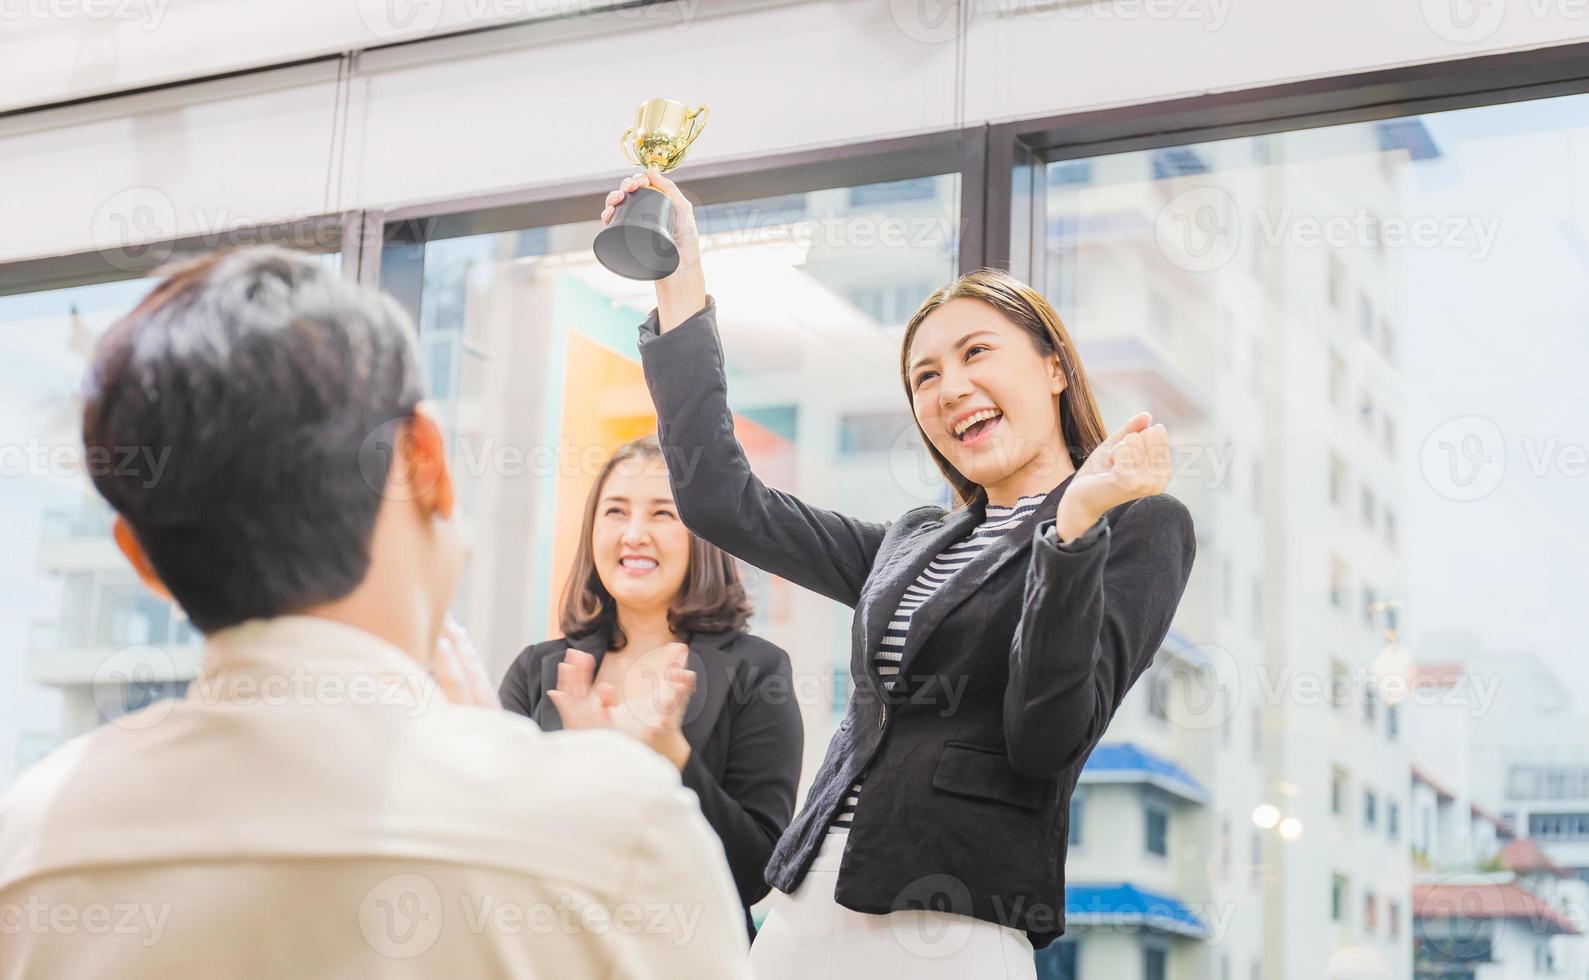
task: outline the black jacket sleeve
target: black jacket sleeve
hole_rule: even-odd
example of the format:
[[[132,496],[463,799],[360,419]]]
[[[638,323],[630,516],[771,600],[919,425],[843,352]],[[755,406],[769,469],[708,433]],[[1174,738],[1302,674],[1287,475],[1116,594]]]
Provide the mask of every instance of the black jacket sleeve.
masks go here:
[[[889,525],[867,522],[809,505],[790,494],[766,486],[753,473],[735,433],[727,397],[725,365],[715,319],[715,301],[709,298],[703,309],[663,335],[654,310],[640,328],[639,349],[644,372],[658,416],[658,431],[681,519],[695,534],[753,565],[853,608]]]
[[[1190,575],[1196,548],[1193,520],[1184,504],[1168,494],[1157,494],[1116,507],[1076,539],[1062,544],[1048,534],[1053,518],[1036,525],[1021,614],[1009,656],[1009,677],[1004,704],[1004,727],[1012,767],[1028,775],[1054,775],[1082,761],[1101,737],[1132,684],[1145,671],[1166,635]]]
[[[542,694],[540,690],[540,674],[536,660],[539,646],[531,646],[523,651],[508,668],[499,687],[499,699],[503,708],[511,712],[527,717],[533,717],[532,713]]]
[[[803,750],[803,721],[793,692],[792,671],[787,653],[771,644],[764,644],[743,688],[732,693],[729,701],[731,736],[722,781],[716,780],[697,754],[692,752],[681,774],[683,783],[697,794],[705,818],[720,838],[743,905],[750,906],[770,891],[763,874],[775,844],[792,818]]]

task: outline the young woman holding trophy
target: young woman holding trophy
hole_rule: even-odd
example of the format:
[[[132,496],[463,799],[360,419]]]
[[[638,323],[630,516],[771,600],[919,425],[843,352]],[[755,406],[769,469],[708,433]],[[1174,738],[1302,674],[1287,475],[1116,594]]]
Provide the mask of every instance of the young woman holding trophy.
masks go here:
[[[956,496],[956,507],[922,506],[879,524],[813,506],[758,480],[734,434],[713,301],[707,294],[692,206],[672,181],[655,169],[627,178],[605,201],[604,224],[632,194],[664,194],[670,204],[677,270],[656,281],[657,308],[640,327],[640,353],[681,518],[697,535],[749,563],[856,609],[850,662],[856,690],[802,808],[773,851],[765,876],[777,892],[750,958],[759,977],[1034,977],[1033,953],[1064,932],[1064,863],[1070,798],[1085,759],[1166,635],[1194,562],[1195,534],[1187,508],[1163,491],[1171,474],[1166,430],[1143,411],[1108,433],[1067,329],[1040,293],[998,271],[975,271],[933,292],[907,322],[900,359],[901,383],[929,453]]]

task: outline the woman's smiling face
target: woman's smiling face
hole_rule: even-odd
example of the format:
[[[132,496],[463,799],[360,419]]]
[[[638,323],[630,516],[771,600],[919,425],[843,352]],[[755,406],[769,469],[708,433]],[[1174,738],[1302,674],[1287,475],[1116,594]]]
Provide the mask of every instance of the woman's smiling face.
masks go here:
[[[605,479],[593,516],[591,549],[598,576],[620,607],[651,609],[671,604],[683,586],[689,567],[692,535],[678,518],[664,461],[654,459],[631,459],[617,465]]]
[[[1041,354],[1028,333],[981,300],[957,298],[944,303],[925,318],[915,332],[907,361],[913,409],[921,428],[934,447],[966,478],[984,487],[995,485],[1028,466],[1040,454],[1063,451],[1055,399],[1066,385],[1057,354]]]

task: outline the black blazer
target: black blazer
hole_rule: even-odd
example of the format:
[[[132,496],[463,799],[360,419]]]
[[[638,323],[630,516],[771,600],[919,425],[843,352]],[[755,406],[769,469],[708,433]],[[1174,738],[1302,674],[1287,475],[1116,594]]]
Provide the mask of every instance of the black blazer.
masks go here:
[[[798,887],[849,787],[864,771],[865,783],[843,855],[834,898],[847,909],[880,914],[903,908],[937,908],[1023,929],[1038,949],[1064,932],[1064,874],[1070,799],[1083,763],[1166,635],[1193,565],[1196,541],[1189,511],[1165,493],[1121,504],[1069,543],[1046,536],[1069,477],[1023,523],[983,550],[913,614],[894,694],[885,690],[872,658],[904,591],[930,561],[984,519],[985,495],[963,508],[917,507],[889,523],[872,523],[814,507],[756,479],[734,434],[713,300],[702,311],[661,336],[654,312],[640,328],[640,352],[681,518],[696,534],[764,570],[855,608],[850,647],[855,692],[801,811],[777,845],[766,868],[769,883],[788,893]]]
[[[783,649],[747,632],[691,633],[688,665],[696,674],[696,688],[686,709],[682,733],[692,750],[681,775],[684,785],[695,791],[706,819],[720,838],[743,905],[749,906],[769,893],[763,872],[773,848],[792,817],[803,752],[803,723],[793,687],[790,659]],[[561,718],[546,691],[556,687],[556,670],[569,646],[594,654],[598,667],[611,642],[603,633],[570,640],[560,638],[530,646],[520,654],[506,672],[499,693],[504,708],[532,719],[545,731],[562,730]]]

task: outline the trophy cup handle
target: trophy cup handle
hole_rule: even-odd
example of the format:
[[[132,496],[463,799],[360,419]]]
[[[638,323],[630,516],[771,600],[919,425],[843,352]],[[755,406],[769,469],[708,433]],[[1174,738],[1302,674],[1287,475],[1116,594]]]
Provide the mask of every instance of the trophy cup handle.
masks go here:
[[[632,137],[635,131],[635,127],[631,126],[622,133],[620,139],[621,152],[625,159],[632,164],[644,168],[644,162],[637,158],[632,141]]]
[[[697,138],[710,116],[710,108],[706,105],[702,104],[691,110],[688,117],[688,135],[684,142],[686,146]]]

